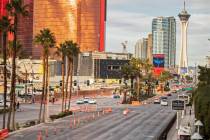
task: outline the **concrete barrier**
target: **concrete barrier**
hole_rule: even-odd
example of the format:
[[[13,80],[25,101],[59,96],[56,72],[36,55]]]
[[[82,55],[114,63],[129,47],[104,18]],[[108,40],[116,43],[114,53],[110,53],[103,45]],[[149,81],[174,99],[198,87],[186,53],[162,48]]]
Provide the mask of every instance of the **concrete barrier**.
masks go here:
[[[132,101],[132,104],[130,105],[135,106],[140,106],[142,104],[138,101]]]

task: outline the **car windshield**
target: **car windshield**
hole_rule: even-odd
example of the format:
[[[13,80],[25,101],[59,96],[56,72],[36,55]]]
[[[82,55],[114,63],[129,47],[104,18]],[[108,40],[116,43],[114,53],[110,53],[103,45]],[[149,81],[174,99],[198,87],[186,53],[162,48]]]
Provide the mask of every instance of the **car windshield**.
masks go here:
[[[161,97],[162,101],[164,98],[166,101],[167,97]]]

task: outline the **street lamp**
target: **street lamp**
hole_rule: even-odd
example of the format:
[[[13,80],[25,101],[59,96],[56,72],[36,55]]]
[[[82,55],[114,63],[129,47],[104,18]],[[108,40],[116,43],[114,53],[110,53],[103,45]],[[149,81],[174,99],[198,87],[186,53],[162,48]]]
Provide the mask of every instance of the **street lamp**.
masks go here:
[[[201,135],[200,134],[196,132],[197,133],[195,133],[191,136],[191,140],[202,140],[203,139]]]
[[[199,119],[198,121],[196,121],[194,125],[198,127],[198,132],[199,134],[199,130],[201,126],[202,128],[203,124]]]

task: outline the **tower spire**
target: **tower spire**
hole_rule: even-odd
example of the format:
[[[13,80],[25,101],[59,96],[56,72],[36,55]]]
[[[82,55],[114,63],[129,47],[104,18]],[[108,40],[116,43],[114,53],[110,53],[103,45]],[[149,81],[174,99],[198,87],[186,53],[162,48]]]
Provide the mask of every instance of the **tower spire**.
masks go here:
[[[186,1],[184,0],[184,12],[186,9]]]

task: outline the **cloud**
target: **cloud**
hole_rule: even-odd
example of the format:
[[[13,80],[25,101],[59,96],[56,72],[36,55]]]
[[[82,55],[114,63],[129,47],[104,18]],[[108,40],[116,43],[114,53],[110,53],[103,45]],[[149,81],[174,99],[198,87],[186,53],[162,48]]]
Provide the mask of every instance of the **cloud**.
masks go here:
[[[139,13],[129,12],[114,10],[110,16],[108,16],[107,31],[107,45],[109,46],[108,49],[110,51],[118,51],[118,48],[115,46],[120,46],[121,42],[128,40],[129,44],[129,48],[128,48],[130,52],[133,52],[133,47],[136,41],[140,38],[147,35],[150,31],[151,33],[151,23],[152,17]],[[112,42],[115,42],[114,45],[112,45]]]

